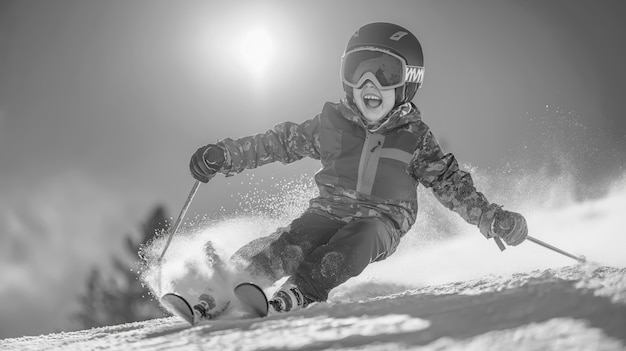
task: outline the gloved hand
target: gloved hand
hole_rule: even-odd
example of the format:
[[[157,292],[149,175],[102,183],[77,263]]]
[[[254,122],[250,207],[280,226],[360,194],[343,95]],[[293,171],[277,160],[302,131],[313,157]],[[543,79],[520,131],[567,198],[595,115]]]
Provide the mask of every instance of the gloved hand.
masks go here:
[[[498,237],[504,240],[507,245],[516,246],[523,242],[526,238],[528,234],[528,230],[526,220],[521,214],[504,210],[498,207],[493,211],[489,211],[486,217],[488,218],[481,219],[481,223],[480,227],[481,231],[487,238]]]
[[[523,242],[526,238],[528,234],[528,230],[526,220],[521,214],[513,212],[505,211],[503,210],[496,215],[491,227],[491,230],[494,235],[503,239],[506,243],[508,245],[516,246]]]
[[[221,169],[225,161],[224,150],[214,144],[210,144],[200,148],[192,155],[189,166],[193,177],[201,182],[206,183]]]

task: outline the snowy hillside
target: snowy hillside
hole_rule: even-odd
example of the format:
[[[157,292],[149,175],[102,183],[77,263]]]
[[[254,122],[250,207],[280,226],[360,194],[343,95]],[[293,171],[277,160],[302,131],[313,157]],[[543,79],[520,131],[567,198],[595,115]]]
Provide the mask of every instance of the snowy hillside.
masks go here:
[[[395,287],[364,283],[352,286],[329,303],[316,305],[304,311],[261,319],[212,321],[192,328],[176,317],[74,332],[0,340],[0,349],[5,350],[209,350],[312,350],[324,349],[345,350],[502,350],[624,350],[626,343],[626,269],[588,265],[541,270],[507,276],[491,277],[404,291],[379,297],[359,300],[359,291],[389,291]]]
[[[605,197],[580,202],[567,200],[568,191],[553,191],[546,195],[552,201],[559,199],[558,206],[545,205],[527,210],[531,230],[537,237],[577,255],[584,254],[590,263],[572,266],[572,260],[530,242],[502,252],[459,219],[441,212],[434,202],[423,196],[422,219],[407,236],[393,257],[370,266],[359,276],[332,291],[328,303],[317,304],[304,311],[262,319],[234,320],[224,319],[190,327],[177,317],[71,332],[0,340],[0,350],[316,350],[320,349],[357,350],[626,350],[626,273],[622,224],[623,210],[626,206],[626,183],[620,181]],[[232,217],[202,225],[193,225],[177,234],[162,265],[154,265],[154,257],[161,253],[164,237],[160,237],[145,248],[144,253],[151,257],[144,268],[144,280],[158,296],[172,289],[178,291],[203,289],[193,282],[217,285],[206,263],[203,244],[212,240],[225,258],[248,240],[270,232],[293,217],[293,213],[284,213],[274,218],[248,216]],[[458,235],[446,238],[435,234],[444,230],[450,225]],[[567,182],[550,188],[567,190],[572,187]],[[289,205],[284,210],[298,212],[299,206]],[[529,199],[528,203],[537,203],[536,199]]]

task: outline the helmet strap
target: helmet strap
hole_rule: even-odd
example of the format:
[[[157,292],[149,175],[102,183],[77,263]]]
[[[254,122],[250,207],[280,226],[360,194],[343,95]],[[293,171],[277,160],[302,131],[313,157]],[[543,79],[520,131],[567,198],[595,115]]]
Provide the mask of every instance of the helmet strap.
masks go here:
[[[348,100],[351,104],[355,104],[352,88],[345,84],[343,84],[343,88],[345,93]]]
[[[404,97],[405,99],[404,86],[403,86],[395,89],[395,101],[394,108],[403,103]]]
[[[404,103],[409,102],[414,98],[416,93],[418,89],[418,85],[414,83],[408,83],[403,86],[396,88],[396,102],[395,107],[396,107]]]

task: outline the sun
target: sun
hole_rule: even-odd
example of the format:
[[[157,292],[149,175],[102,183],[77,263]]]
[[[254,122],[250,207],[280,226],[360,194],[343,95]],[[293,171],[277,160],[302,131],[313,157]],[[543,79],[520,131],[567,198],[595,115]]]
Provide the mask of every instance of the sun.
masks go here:
[[[242,61],[251,73],[257,76],[261,76],[265,74],[269,67],[274,55],[274,41],[269,31],[264,28],[255,28],[244,34],[241,42],[240,51]]]

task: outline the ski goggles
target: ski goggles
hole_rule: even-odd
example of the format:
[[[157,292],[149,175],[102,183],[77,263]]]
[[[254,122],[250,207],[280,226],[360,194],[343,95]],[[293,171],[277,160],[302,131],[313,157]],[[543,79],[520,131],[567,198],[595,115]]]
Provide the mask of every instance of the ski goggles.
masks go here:
[[[420,66],[409,66],[403,58],[389,51],[373,47],[362,47],[349,51],[342,56],[341,77],[344,84],[354,88],[359,88],[368,80],[372,81],[380,90],[390,89],[400,87],[407,83],[414,83],[421,84],[423,80],[424,68]]]

